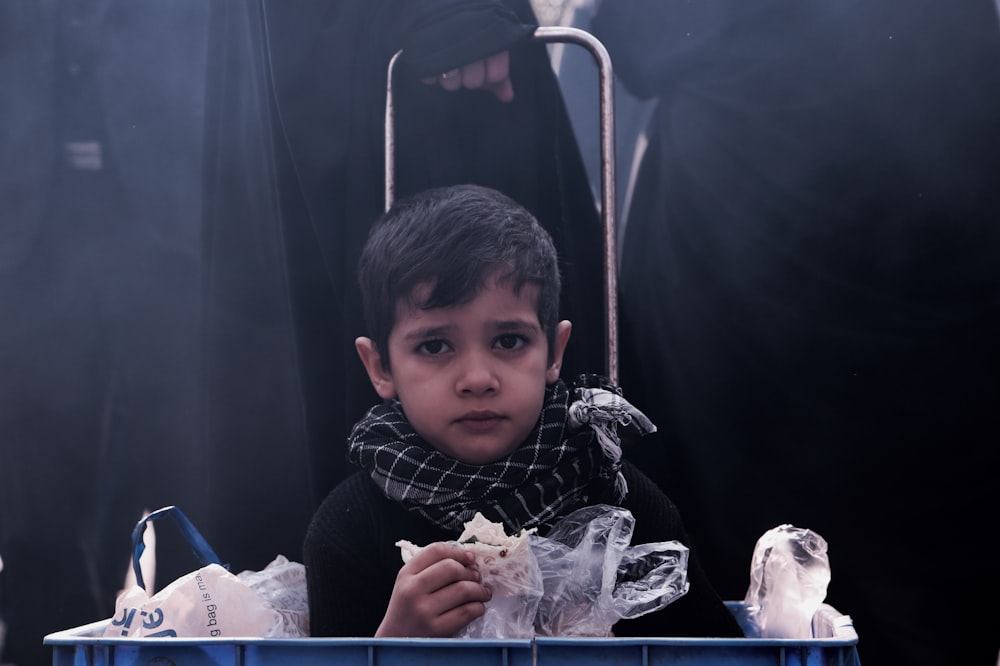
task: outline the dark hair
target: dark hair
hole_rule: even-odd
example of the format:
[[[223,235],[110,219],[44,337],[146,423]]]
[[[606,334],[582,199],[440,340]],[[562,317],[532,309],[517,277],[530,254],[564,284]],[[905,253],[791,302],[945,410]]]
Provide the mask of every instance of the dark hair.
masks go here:
[[[458,185],[431,189],[398,201],[373,224],[360,258],[358,275],[367,332],[388,368],[388,338],[395,322],[398,302],[411,299],[415,288],[426,283],[434,285],[426,301],[409,305],[424,309],[454,306],[471,301],[484,286],[486,280],[499,270],[499,281],[518,292],[527,282],[539,285],[537,309],[540,324],[546,335],[551,353],[558,316],[561,281],[556,250],[550,236],[527,209],[497,190],[475,185]]]

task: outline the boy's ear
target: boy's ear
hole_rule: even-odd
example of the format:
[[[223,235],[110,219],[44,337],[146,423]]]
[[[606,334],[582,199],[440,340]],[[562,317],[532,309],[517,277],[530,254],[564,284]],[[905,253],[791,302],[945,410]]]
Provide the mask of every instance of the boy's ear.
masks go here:
[[[391,374],[383,365],[381,357],[372,340],[366,337],[358,337],[355,341],[355,347],[364,366],[375,390],[381,398],[386,399],[396,398],[396,394]]]
[[[563,357],[571,333],[572,325],[569,320],[563,320],[558,323],[556,329],[553,342],[552,361],[546,372],[546,382],[550,384],[556,381],[559,377],[561,369]]]

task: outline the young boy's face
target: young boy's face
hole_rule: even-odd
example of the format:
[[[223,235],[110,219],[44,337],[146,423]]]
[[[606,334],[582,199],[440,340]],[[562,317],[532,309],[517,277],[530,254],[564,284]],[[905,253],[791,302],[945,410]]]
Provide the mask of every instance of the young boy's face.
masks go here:
[[[471,302],[452,307],[422,310],[401,302],[388,344],[392,370],[384,368],[370,338],[359,338],[355,344],[376,390],[382,398],[398,398],[412,427],[436,450],[468,464],[483,464],[501,459],[517,448],[536,425],[542,407],[546,384],[556,381],[571,327],[567,320],[558,325],[551,362],[546,337],[536,313],[537,285],[525,285],[518,294],[492,280]],[[414,302],[423,302],[430,291],[430,284],[416,288]]]

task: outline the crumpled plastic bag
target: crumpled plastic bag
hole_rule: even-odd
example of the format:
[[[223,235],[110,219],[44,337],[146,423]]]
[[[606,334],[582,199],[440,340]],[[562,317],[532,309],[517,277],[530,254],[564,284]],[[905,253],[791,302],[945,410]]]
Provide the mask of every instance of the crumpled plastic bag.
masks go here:
[[[152,638],[157,637],[209,638],[222,637],[298,638],[308,636],[309,619],[304,565],[279,555],[261,571],[244,571],[237,575],[229,571],[184,513],[177,506],[167,506],[142,516],[132,533],[132,569],[124,590],[116,597],[115,612],[104,630],[104,637]],[[153,521],[172,518],[202,566],[176,579],[162,589],[151,594],[155,571],[143,571],[148,566],[155,570],[155,560],[147,557],[155,544],[152,527]]]
[[[744,600],[747,612],[746,619],[757,636],[764,638],[786,638],[805,639],[813,637],[812,623],[813,617],[825,599],[831,574],[825,539],[811,530],[783,524],[764,533],[757,542],[751,563],[750,584]]]
[[[538,607],[535,625],[536,636],[588,636],[611,637],[613,625],[619,620],[637,617],[663,608],[687,592],[689,587],[687,578],[688,548],[676,540],[630,546],[635,520],[631,513],[625,509],[608,505],[595,505],[582,508],[568,515],[556,524],[546,537],[531,537],[532,549],[538,562],[544,584],[544,595]]]
[[[457,543],[468,545],[468,534],[490,533],[490,543],[504,542],[505,551],[500,560],[481,561],[482,540],[474,547],[483,582],[493,590],[493,597],[486,604],[485,614],[465,627],[455,637],[500,639],[527,638],[535,636],[612,636],[612,626],[621,619],[632,618],[661,609],[688,591],[687,571],[688,548],[677,541],[670,541],[630,546],[635,520],[627,509],[607,505],[596,505],[579,509],[557,522],[546,537],[524,532],[511,538],[502,534],[502,526],[487,521],[477,514]],[[421,547],[400,540],[404,562]]]
[[[297,638],[309,636],[309,617],[307,587],[304,564],[287,560],[287,557],[280,554],[261,571],[247,570],[241,572],[236,576],[258,595],[260,599],[274,610],[281,619],[280,624],[276,623],[265,630],[265,637]]]
[[[116,598],[116,610],[105,630],[104,636],[133,638],[154,637],[206,638],[215,637],[308,638],[308,610],[306,606],[304,567],[280,555],[261,572],[246,571],[236,575],[214,562],[178,578],[151,596],[137,584],[125,590]]]

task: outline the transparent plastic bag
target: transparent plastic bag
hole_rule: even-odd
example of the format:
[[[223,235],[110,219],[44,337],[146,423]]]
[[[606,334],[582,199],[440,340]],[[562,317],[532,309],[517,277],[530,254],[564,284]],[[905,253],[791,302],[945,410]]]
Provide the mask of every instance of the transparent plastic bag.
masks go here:
[[[632,618],[661,609],[688,591],[687,570],[688,548],[676,541],[671,541],[630,546],[635,517],[625,509],[608,505],[594,505],[577,510],[557,523],[546,537],[531,536],[532,549],[537,560],[544,585],[544,595],[538,607],[535,625],[535,634],[545,636],[612,636],[612,626],[621,619]]]
[[[534,622],[537,608],[543,594],[541,573],[526,533],[510,539],[513,545],[502,550],[503,555],[477,552],[477,564],[484,584],[490,587],[493,596],[486,605],[485,613],[457,633],[456,637],[492,639],[517,638],[531,638],[534,634]]]
[[[256,593],[263,603],[275,611],[281,619],[280,623],[275,623],[266,629],[263,635],[267,637],[296,638],[309,636],[309,619],[307,589],[304,565],[287,559],[284,555],[279,554],[261,571],[245,570],[237,574],[238,579]]]
[[[765,638],[813,638],[812,618],[825,599],[831,574],[825,539],[811,530],[783,524],[764,533],[757,542],[751,563],[750,584],[744,601],[747,608],[747,619],[756,635]]]
[[[536,636],[612,636],[612,626],[618,621],[661,609],[688,591],[687,573],[688,549],[677,541],[671,541],[630,546],[635,520],[628,510],[608,505],[595,505],[579,509],[557,522],[546,537],[523,531],[515,536],[504,535],[503,526],[476,515],[457,542],[475,552],[482,580],[493,592],[484,615],[465,626],[455,637],[500,639],[529,638]],[[422,548],[402,539],[398,543],[404,563]]]
[[[543,592],[541,574],[529,541],[530,532],[522,530],[517,535],[507,535],[502,524],[491,522],[477,512],[471,521],[465,522],[465,529],[454,543],[474,554],[482,582],[492,590],[492,597],[485,605],[485,613],[455,634],[456,638],[506,639],[531,638],[534,634],[534,620],[537,607]],[[407,562],[425,547],[401,539],[395,543],[400,549],[403,562]]]

